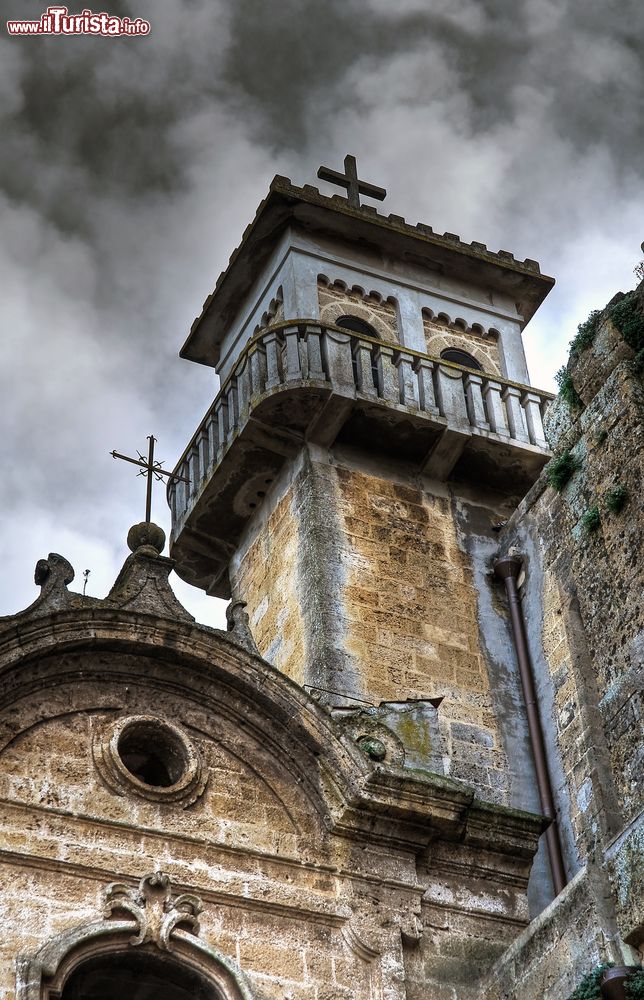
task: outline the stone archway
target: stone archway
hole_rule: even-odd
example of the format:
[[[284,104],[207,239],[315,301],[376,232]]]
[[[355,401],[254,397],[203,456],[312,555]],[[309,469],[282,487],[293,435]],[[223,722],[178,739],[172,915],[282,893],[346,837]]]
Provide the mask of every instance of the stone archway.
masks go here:
[[[60,995],[60,1000],[225,1000],[221,992],[217,989],[199,972],[165,955],[129,950],[90,958],[77,967],[67,980]]]
[[[157,872],[142,878],[137,889],[114,882],[105,890],[105,906],[103,918],[71,929],[47,942],[34,956],[18,958],[17,969],[16,1000],[125,1000],[250,1000],[254,998],[245,976],[233,961],[199,938],[200,929],[198,916],[203,907],[198,897],[188,893],[172,896],[169,878],[165,873]],[[138,972],[144,976],[140,995],[130,990]],[[114,977],[115,986],[110,985],[110,976]]]

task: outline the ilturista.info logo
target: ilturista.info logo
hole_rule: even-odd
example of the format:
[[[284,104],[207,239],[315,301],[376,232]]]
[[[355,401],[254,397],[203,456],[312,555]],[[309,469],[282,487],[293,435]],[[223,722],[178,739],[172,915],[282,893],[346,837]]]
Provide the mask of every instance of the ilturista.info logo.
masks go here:
[[[70,14],[67,6],[49,6],[38,20],[7,20],[7,30],[10,35],[72,35],[77,34],[100,35],[108,37],[125,36],[143,36],[149,34],[151,29],[150,21],[140,18],[119,17],[106,12],[96,13],[86,8],[77,14]]]

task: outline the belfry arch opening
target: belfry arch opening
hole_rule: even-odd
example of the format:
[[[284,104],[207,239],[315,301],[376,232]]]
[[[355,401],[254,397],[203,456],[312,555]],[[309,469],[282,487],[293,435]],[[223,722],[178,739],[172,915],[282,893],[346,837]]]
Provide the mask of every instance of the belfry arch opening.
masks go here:
[[[82,963],[69,977],[60,995],[60,1000],[229,1000],[226,996],[209,982],[200,972],[169,956],[129,951],[94,957]]]
[[[344,329],[375,339],[381,339],[373,326],[358,316],[347,314],[339,317],[336,321],[336,325]]]
[[[377,340],[381,339],[377,331],[367,322],[359,317],[349,314],[347,314],[339,317],[336,321],[336,325],[351,332]],[[372,355],[371,374],[374,387],[378,388],[378,369],[375,360]],[[353,368],[354,380],[358,385],[358,367],[356,358],[354,353],[352,360]]]
[[[471,354],[463,350],[456,348],[447,348],[441,352],[441,358],[447,361],[477,370],[483,370],[479,361]]]

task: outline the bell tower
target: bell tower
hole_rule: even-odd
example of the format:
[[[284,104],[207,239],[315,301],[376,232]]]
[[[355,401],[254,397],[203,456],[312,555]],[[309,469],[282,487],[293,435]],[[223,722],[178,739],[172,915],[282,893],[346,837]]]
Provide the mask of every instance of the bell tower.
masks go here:
[[[346,157],[344,175],[321,167],[319,177],[347,188],[347,199],[277,176],[186,339],[181,356],[216,369],[222,386],[178,463],[168,494],[172,515],[171,553],[181,577],[211,594],[246,601],[252,633],[262,656],[338,711],[356,704],[426,703],[440,698],[441,754],[447,773],[472,783],[486,800],[530,807],[513,789],[528,758],[520,723],[504,728],[514,698],[505,619],[490,578],[498,525],[507,519],[549,458],[541,417],[551,396],[530,386],[521,332],[553,285],[536,263],[415,224],[360,203],[360,196],[384,198],[384,190],[358,180],[354,158]]]

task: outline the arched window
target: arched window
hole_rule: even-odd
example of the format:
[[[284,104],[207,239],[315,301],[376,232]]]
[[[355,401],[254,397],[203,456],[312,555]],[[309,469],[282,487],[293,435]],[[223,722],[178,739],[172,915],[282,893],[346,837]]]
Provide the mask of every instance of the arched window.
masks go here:
[[[467,352],[456,348],[447,348],[441,352],[441,358],[447,361],[467,367],[479,370],[483,370],[481,364],[471,355]]]
[[[164,955],[139,953],[131,951],[96,957],[85,962],[71,974],[61,994],[61,1000],[223,1000],[222,994],[197,971]]]
[[[340,317],[335,321],[337,326],[359,334],[365,336],[376,339],[380,339],[378,333],[369,323],[356,316],[347,314]]]
[[[349,314],[339,317],[336,321],[336,325],[351,332],[352,332],[375,339],[380,339],[377,332],[370,324],[358,317]],[[371,374],[374,387],[378,389],[379,379],[377,366],[372,354]],[[356,386],[360,386],[357,360],[354,353],[352,360],[354,379]]]

